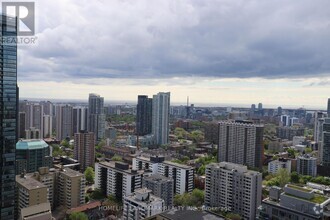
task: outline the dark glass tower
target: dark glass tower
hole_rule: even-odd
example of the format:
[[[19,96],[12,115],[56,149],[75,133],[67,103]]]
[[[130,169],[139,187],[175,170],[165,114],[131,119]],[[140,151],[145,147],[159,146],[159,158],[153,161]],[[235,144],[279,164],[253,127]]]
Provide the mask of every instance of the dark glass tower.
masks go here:
[[[17,75],[17,46],[15,43],[7,44],[12,41],[8,39],[16,39],[17,31],[16,18],[12,18],[2,15],[1,16],[1,37],[0,60],[1,64],[0,83],[0,102],[1,100],[0,109],[0,220],[10,220],[15,219],[14,215],[15,201],[15,150],[17,139],[17,120],[18,116],[17,112],[18,100]]]
[[[139,95],[138,98],[137,110],[136,129],[136,133],[139,135],[143,135],[150,134],[152,131],[152,99],[147,96],[143,95]]]

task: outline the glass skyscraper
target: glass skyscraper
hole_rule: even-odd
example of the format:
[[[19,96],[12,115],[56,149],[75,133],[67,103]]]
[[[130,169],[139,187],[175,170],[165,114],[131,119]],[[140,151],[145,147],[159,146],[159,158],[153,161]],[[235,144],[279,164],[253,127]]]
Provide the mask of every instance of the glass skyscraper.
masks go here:
[[[1,56],[0,93],[0,98],[1,102],[0,107],[0,220],[10,220],[15,219],[14,215],[15,205],[15,150],[17,139],[17,113],[18,99],[17,76],[17,47],[16,43],[6,44],[3,42],[8,42],[8,38],[16,39],[17,31],[17,25],[16,18],[11,18],[1,14],[1,45],[0,52]]]

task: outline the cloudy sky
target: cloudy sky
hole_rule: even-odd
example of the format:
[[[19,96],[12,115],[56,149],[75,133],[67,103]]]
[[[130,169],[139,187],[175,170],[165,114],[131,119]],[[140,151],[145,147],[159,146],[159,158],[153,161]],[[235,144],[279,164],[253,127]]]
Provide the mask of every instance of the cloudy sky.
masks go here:
[[[157,0],[153,1],[149,0],[36,0],[37,45],[20,46],[18,72],[21,97],[30,98],[73,99],[87,99],[88,93],[95,92],[105,97],[106,101],[135,101],[138,94],[151,95],[160,91],[171,91],[171,102],[184,103],[188,94],[191,101],[197,104],[227,105],[232,104],[248,105],[261,102],[267,107],[273,106],[319,108],[325,109],[327,99],[330,95],[330,0],[302,0],[298,1],[282,0]]]

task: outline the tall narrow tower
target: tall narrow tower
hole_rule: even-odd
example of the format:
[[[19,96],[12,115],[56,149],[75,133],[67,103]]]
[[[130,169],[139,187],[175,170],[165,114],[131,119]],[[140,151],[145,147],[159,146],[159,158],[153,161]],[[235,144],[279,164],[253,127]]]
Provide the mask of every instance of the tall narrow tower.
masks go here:
[[[2,39],[0,45],[1,43],[0,53],[1,55],[0,60],[1,64],[0,73],[0,84],[1,88],[0,93],[1,98],[0,111],[0,188],[0,220],[7,220],[15,219],[14,214],[15,210],[15,159],[16,155],[15,153],[17,138],[18,98],[17,75],[17,46],[15,42],[8,45],[3,43],[8,41]],[[8,38],[12,38],[16,39],[17,33],[17,22],[16,18],[3,15],[1,15],[1,25],[2,23],[1,34],[1,38],[7,38],[9,42],[14,42]]]
[[[170,103],[170,92],[164,93],[165,92],[161,92],[156,95],[153,96],[152,117],[152,132],[155,137],[156,143],[157,145],[161,145],[166,144],[169,142],[169,125]]]

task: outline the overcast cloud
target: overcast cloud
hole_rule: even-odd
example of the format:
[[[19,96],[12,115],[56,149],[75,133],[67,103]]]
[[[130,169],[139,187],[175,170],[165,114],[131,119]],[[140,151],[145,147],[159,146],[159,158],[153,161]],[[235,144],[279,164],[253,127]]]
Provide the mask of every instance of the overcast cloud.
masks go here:
[[[258,77],[275,79],[280,78],[300,78],[320,76],[328,76],[330,71],[330,12],[330,1],[297,1],[269,0],[265,1],[225,0],[179,0],[139,0],[135,1],[123,0],[106,0],[54,1],[36,1],[38,40],[38,46],[29,46],[20,49],[20,66],[19,77],[24,81],[43,79],[57,81],[75,81],[76,77],[89,79],[98,78],[144,78],[203,77],[228,78],[237,77],[242,78]]]

